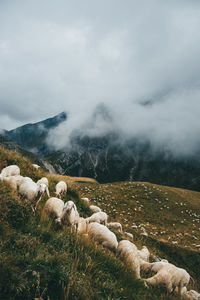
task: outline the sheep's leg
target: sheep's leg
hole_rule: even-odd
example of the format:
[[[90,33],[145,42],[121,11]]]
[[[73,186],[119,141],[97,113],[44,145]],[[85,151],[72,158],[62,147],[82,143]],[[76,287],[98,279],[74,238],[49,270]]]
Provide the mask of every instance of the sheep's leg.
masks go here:
[[[137,279],[138,279],[142,278],[140,276],[140,266],[137,266],[135,270],[135,274]]]
[[[171,281],[167,281],[169,282],[166,282],[166,288],[169,293],[173,292],[172,291],[172,285]]]
[[[157,273],[155,276],[154,274],[154,276],[147,279],[146,278],[146,283],[151,285],[154,286],[159,285],[161,283],[160,280],[160,275],[159,277]]]
[[[35,215],[35,210],[32,204],[31,206],[32,210]]]
[[[182,296],[182,292],[184,285],[182,281],[181,281],[178,286],[178,293],[181,297]]]
[[[36,210],[39,203],[41,199],[41,196],[36,203],[35,207],[35,211]]]

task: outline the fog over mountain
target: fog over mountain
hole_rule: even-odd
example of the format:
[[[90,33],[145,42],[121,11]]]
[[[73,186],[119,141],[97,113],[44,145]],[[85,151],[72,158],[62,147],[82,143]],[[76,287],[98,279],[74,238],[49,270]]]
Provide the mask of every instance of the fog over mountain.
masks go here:
[[[200,59],[200,2],[195,0],[186,1],[172,0],[166,1],[146,0],[140,1],[128,0],[124,2],[116,0],[102,1],[87,0],[83,1],[15,0],[11,1],[4,0],[0,1],[0,129],[11,129],[29,122],[35,122],[52,116],[62,111],[67,111],[68,119],[50,133],[49,141],[57,150],[69,145],[70,136],[77,132],[91,136],[101,136],[109,132],[118,132],[123,139],[137,138],[148,139],[155,148],[163,146],[173,151],[174,155],[193,155],[198,151],[200,144],[200,123],[199,119],[200,105],[200,71],[198,63]],[[105,107],[106,115],[96,113],[100,107]]]

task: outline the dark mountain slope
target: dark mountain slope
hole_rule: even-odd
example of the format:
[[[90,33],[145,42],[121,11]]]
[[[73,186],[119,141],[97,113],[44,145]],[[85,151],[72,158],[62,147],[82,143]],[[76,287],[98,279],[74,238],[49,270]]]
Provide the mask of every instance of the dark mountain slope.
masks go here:
[[[135,180],[146,181],[159,184],[186,188],[188,189],[199,190],[200,184],[200,153],[194,156],[177,158],[167,149],[163,147],[158,150],[153,149],[151,144],[148,140],[134,139],[123,141],[116,132],[109,133],[99,136],[90,136],[84,133],[88,127],[92,128],[92,123],[99,119],[104,122],[112,122],[112,117],[106,109],[102,106],[97,108],[93,115],[84,128],[75,132],[71,138],[69,147],[56,152],[46,144],[46,139],[51,129],[57,126],[67,119],[67,115],[62,113],[54,117],[35,124],[28,124],[11,131],[5,131],[5,136],[25,149],[33,152],[46,159],[55,169],[58,173],[75,176],[92,177],[103,183],[108,182],[130,180]]]
[[[17,128],[13,130],[7,131],[4,132],[4,136],[8,139],[16,143],[25,149],[34,152],[39,155],[43,156],[48,153],[48,148],[46,145],[45,140],[50,130],[56,127],[67,118],[67,116],[65,112],[63,112],[56,116],[37,123],[31,124],[27,124],[23,126]]]

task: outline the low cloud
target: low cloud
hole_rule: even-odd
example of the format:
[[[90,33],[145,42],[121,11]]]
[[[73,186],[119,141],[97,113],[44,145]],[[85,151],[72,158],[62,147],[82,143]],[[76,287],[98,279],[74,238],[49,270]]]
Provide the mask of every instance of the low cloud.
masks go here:
[[[0,128],[11,129],[26,123],[38,121],[59,113],[64,110],[68,112],[68,120],[51,133],[49,140],[56,149],[69,146],[71,135],[78,131],[91,136],[101,136],[107,132],[116,131],[124,138],[140,137],[149,139],[155,147],[165,146],[178,155],[192,154],[198,150],[200,124],[198,114],[200,107],[200,72],[198,64],[200,57],[200,2],[195,0],[187,1],[170,0],[166,2],[153,0],[134,1],[129,0],[125,3],[115,0],[97,2],[91,0],[68,2],[63,0],[55,1],[34,1],[1,1],[0,6]],[[94,121],[94,113],[103,104],[106,108],[109,118],[104,118],[100,113]]]

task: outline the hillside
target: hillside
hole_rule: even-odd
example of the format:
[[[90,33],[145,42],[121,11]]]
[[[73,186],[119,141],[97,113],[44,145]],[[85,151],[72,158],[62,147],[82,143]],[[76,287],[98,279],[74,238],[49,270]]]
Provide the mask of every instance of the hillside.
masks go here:
[[[37,164],[43,168],[45,170],[51,173],[55,173],[55,171],[52,165],[46,160],[37,156],[33,153],[29,151],[26,150],[15,143],[9,140],[2,135],[0,133],[0,147],[5,148],[5,149],[15,151],[19,153],[24,157],[28,158],[31,162]]]
[[[19,198],[17,192],[12,192],[8,186],[0,181],[0,234],[1,238],[0,249],[0,299],[32,299],[41,297],[45,299],[121,299],[139,300],[144,299],[160,300],[177,299],[177,297],[168,295],[162,290],[153,288],[145,289],[142,282],[135,279],[133,273],[109,251],[83,238],[77,237],[70,233],[69,228],[59,228],[42,214],[42,209],[47,197],[43,197],[35,216],[33,216],[29,203]],[[198,227],[200,211],[199,207],[200,193],[159,186],[139,182],[135,183],[129,182],[100,185],[94,179],[66,177],[64,176],[45,174],[43,170],[35,170],[28,159],[22,157],[18,154],[0,148],[0,168],[6,164],[18,164],[23,176],[30,176],[35,181],[45,175],[49,178],[51,196],[53,194],[57,180],[64,179],[68,184],[69,188],[64,200],[73,200],[76,204],[81,216],[85,217],[91,214],[90,208],[80,200],[80,196],[87,196],[109,214],[111,219],[120,220],[126,230],[134,233],[134,241],[138,247],[145,244],[155,254],[168,259],[172,262],[187,269],[196,281],[195,289],[200,289],[199,282],[200,255],[198,249],[193,244],[197,244],[196,240],[191,243],[191,236],[184,235],[184,240],[175,246],[166,241],[169,235],[175,240],[174,232],[187,233],[192,229],[195,236],[199,239]],[[149,238],[141,237],[139,229],[130,228],[134,222],[138,225],[143,223],[149,234]],[[150,235],[150,230],[155,233],[153,226],[158,232],[166,230],[167,234]],[[180,209],[184,211],[183,216],[185,224],[180,223],[182,216]],[[186,215],[186,210],[190,210],[191,217]],[[118,234],[118,240],[124,238]],[[174,205],[175,200],[181,205]],[[165,208],[165,200],[169,209]],[[176,224],[175,229],[172,223]]]

